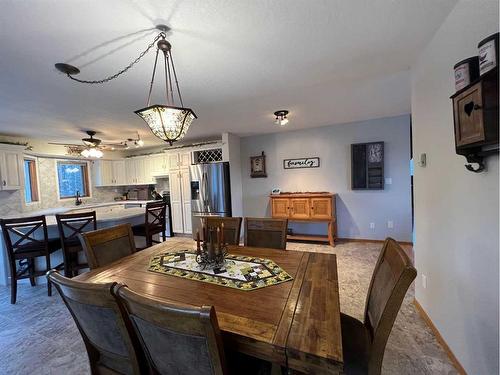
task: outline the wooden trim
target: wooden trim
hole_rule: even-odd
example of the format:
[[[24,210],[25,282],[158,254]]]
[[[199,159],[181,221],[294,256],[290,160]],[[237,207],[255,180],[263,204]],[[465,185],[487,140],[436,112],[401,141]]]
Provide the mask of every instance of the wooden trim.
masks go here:
[[[352,238],[338,238],[337,237],[336,242],[356,242],[375,243],[384,243],[386,239],[382,240],[372,239]],[[399,243],[397,244],[406,245],[413,245],[413,242],[403,241],[395,241]]]
[[[465,370],[460,363],[444,339],[432,321],[423,308],[415,298],[413,302],[416,308],[420,315],[429,327],[433,332],[437,340],[444,350],[452,363],[454,367],[455,367],[459,374],[463,375],[467,375]]]
[[[38,180],[36,163],[36,159],[28,158],[24,157],[26,158],[23,158],[23,163],[28,162],[30,187],[31,199],[31,201],[27,203],[35,203],[39,202],[39,197]],[[24,166],[23,164],[23,168],[24,170]]]

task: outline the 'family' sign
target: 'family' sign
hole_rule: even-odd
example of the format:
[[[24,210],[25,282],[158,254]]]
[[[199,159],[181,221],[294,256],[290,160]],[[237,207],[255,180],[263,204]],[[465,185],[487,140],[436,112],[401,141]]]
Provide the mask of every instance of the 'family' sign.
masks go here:
[[[283,163],[284,169],[310,168],[316,168],[320,166],[320,158],[318,157],[314,157],[310,158],[288,159],[284,159]]]

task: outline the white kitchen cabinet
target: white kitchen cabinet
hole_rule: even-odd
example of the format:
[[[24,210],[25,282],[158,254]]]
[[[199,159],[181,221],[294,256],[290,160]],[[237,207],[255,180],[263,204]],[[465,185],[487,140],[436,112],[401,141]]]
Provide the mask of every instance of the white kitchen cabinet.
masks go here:
[[[132,185],[137,184],[136,165],[137,164],[135,160],[136,159],[130,158],[125,160],[126,174],[126,181],[128,185]]]
[[[0,149],[0,173],[1,183],[0,190],[17,190],[21,188],[21,179],[22,181],[21,168],[22,158],[20,153],[16,151],[8,151],[10,150],[2,151]]]
[[[127,182],[126,177],[126,170],[125,161],[123,160],[115,160],[112,162],[113,184],[114,185],[126,185]]]
[[[151,172],[153,176],[165,176],[168,174],[169,170],[169,162],[167,154],[158,154],[160,155],[155,155],[151,156]]]
[[[183,168],[178,171],[170,172],[169,174],[171,207],[174,232],[190,234],[192,231],[191,204],[190,181],[189,169]]]
[[[187,168],[190,166],[191,162],[191,152],[189,151],[183,151],[185,152],[172,153],[168,153],[167,156],[169,170],[178,170],[182,168]]]

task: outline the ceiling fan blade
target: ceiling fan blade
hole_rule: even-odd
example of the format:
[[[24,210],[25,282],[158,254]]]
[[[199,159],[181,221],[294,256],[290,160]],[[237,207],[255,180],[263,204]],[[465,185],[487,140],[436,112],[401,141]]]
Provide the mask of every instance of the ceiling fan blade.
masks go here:
[[[48,144],[54,145],[71,146],[80,146],[84,147],[83,146],[82,144],[78,144],[62,143],[52,142],[48,142]]]

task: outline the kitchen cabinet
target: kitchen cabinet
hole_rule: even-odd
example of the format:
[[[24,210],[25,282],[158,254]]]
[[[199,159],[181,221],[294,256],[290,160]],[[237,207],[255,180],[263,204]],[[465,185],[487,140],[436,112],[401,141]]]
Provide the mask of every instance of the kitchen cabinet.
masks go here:
[[[167,154],[158,154],[160,155],[155,155],[151,156],[150,160],[151,162],[151,174],[154,176],[165,176],[168,174],[169,170],[169,162]]]
[[[146,163],[144,157],[136,157],[130,158],[125,160],[126,176],[126,180],[128,185],[140,185],[149,184],[148,179],[146,175]]]
[[[272,216],[274,218],[286,218],[290,221],[309,222],[323,222],[327,223],[327,235],[316,235],[298,234],[292,233],[288,235],[288,239],[319,241],[327,242],[334,247],[334,240],[336,236],[337,229],[335,207],[335,194],[327,193],[291,193],[287,194],[270,195]]]
[[[127,180],[126,179],[126,170],[125,161],[123,160],[114,160],[112,162],[113,184],[114,185],[126,185]]]
[[[174,232],[188,234],[192,232],[191,202],[190,181],[189,169],[183,168],[177,171],[171,171],[169,174],[171,207],[172,214],[173,228]]]
[[[4,151],[0,150],[0,173],[1,183],[0,190],[17,190],[21,188],[22,173],[21,173],[22,157],[20,153],[14,150],[6,150]]]
[[[99,160],[94,162],[94,180],[95,186],[118,186],[127,184],[126,168],[124,160]]]
[[[189,151],[183,151],[185,152],[173,153],[169,153],[167,154],[168,166],[169,170],[174,171],[174,170],[178,170],[182,168],[188,168],[191,164],[191,152]]]

